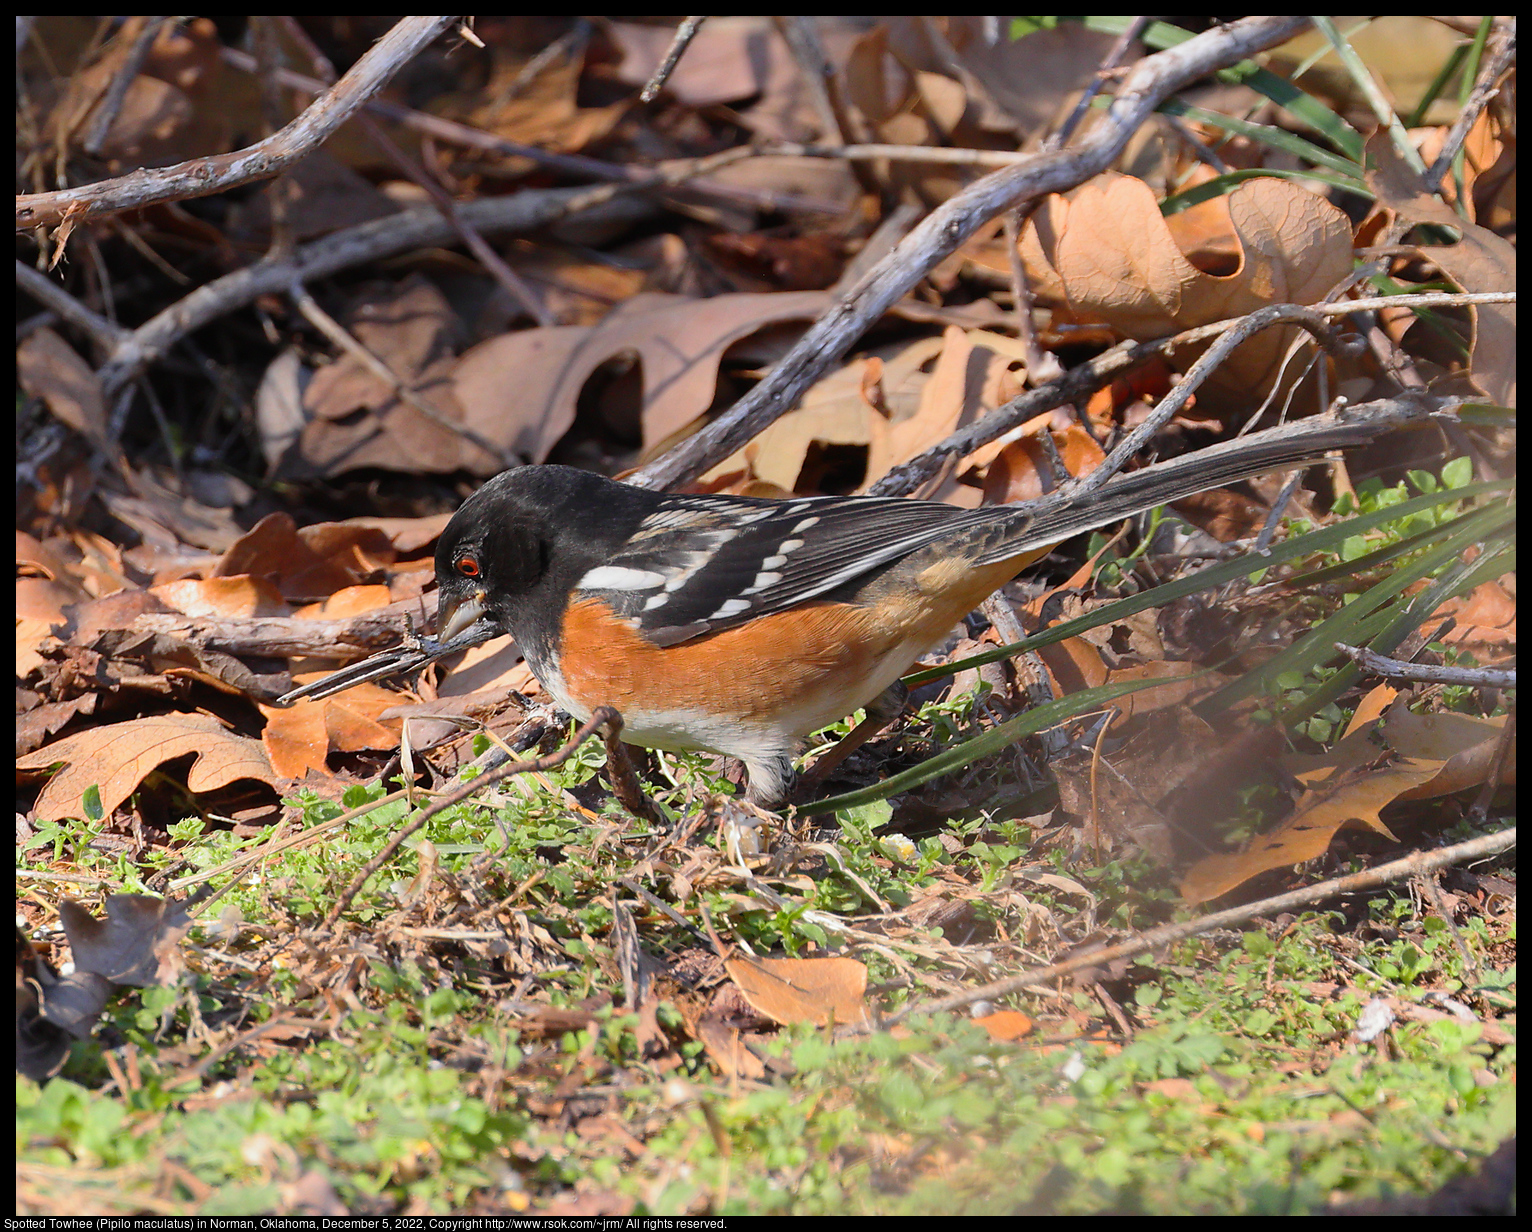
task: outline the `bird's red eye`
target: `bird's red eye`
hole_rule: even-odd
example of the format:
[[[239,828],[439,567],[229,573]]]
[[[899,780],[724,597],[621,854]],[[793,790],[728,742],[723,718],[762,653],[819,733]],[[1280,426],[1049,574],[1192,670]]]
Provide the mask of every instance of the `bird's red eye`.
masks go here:
[[[476,557],[465,555],[456,559],[455,566],[459,573],[466,577],[475,578],[479,576],[480,570],[479,564]]]

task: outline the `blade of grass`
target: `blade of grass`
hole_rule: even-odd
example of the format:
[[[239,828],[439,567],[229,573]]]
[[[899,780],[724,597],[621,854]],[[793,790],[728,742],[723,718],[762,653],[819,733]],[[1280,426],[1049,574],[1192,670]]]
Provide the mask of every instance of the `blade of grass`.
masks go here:
[[[1483,15],[1468,55],[1464,74],[1460,82],[1458,98],[1460,107],[1466,105],[1478,76],[1487,40],[1493,25],[1493,15]],[[1461,217],[1468,218],[1464,176],[1467,141],[1458,146],[1452,163],[1455,191],[1454,205]]]
[[[1250,61],[1243,61],[1215,75],[1226,84],[1242,84],[1258,92],[1325,137],[1342,153],[1360,164],[1363,156],[1364,141],[1361,135],[1330,108],[1292,83]],[[1190,33],[1168,23],[1155,21],[1147,26],[1141,37],[1146,46],[1158,50],[1177,45],[1192,37]],[[1093,16],[1082,19],[1087,28],[1121,35],[1135,19],[1131,16]]]
[[[1449,599],[1471,591],[1482,582],[1501,576],[1513,569],[1515,554],[1513,544],[1503,543],[1487,549],[1476,561],[1463,563],[1440,578],[1427,590],[1405,600],[1400,610],[1383,613],[1391,617],[1388,623],[1365,644],[1379,654],[1389,655],[1410,635],[1418,629]],[[1290,727],[1300,724],[1343,695],[1361,675],[1356,663],[1347,662],[1343,668],[1325,681],[1306,698],[1278,713],[1278,721]]]
[[[1164,684],[1162,679],[1104,685],[1082,691],[1028,710],[976,737],[947,749],[921,763],[872,786],[798,806],[796,812],[805,815],[815,815],[863,805],[912,788],[939,776],[952,772],[980,758],[994,754],[1024,738],[1128,694]]]
[[[1101,607],[1086,615],[1051,627],[1020,641],[949,664],[913,672],[902,679],[911,688],[971,668],[998,661],[1073,637],[1140,612],[1224,584],[1281,563],[1315,553],[1337,552],[1346,539],[1417,512],[1442,505],[1446,499],[1461,500],[1511,489],[1514,479],[1481,482],[1418,497],[1370,514],[1359,515],[1332,526],[1294,536],[1269,548],[1265,554],[1221,562],[1175,581]]]
[[[1422,127],[1425,122],[1425,117],[1431,106],[1441,95],[1455,74],[1462,68],[1471,44],[1461,44],[1454,48],[1435,77],[1425,90],[1416,106],[1403,121],[1407,129]],[[1479,28],[1487,34],[1490,19],[1486,17]],[[1472,74],[1468,74],[1467,80],[1472,81]]]
[[[1396,148],[1410,167],[1423,177],[1426,168],[1392,106],[1386,98],[1376,79],[1348,40],[1341,35],[1332,18],[1322,15],[1310,17],[1317,29],[1331,44],[1342,64],[1367,101],[1381,125],[1387,129]]]
[[[1248,673],[1198,702],[1195,709],[1205,718],[1246,697],[1272,689],[1276,677],[1289,672],[1307,676],[1319,666],[1342,658],[1333,643],[1363,644],[1387,625],[1389,617],[1385,614],[1378,624],[1379,611],[1399,597],[1408,587],[1449,566],[1463,550],[1514,523],[1515,509],[1496,505],[1455,518],[1452,534],[1431,550],[1362,593],[1259,668]]]
[[[1173,194],[1160,202],[1161,214],[1171,215],[1213,198],[1227,194],[1244,181],[1260,177],[1283,178],[1303,182],[1316,182],[1372,200],[1374,196],[1365,185],[1341,176],[1321,172],[1255,168],[1223,173],[1193,188]]]
[[[1364,168],[1360,162],[1334,153],[1303,137],[1276,126],[1257,123],[1218,113],[1171,98],[1161,105],[1160,111],[1238,135],[1290,154],[1303,161],[1338,173],[1346,182],[1346,186],[1370,195],[1365,179]]]

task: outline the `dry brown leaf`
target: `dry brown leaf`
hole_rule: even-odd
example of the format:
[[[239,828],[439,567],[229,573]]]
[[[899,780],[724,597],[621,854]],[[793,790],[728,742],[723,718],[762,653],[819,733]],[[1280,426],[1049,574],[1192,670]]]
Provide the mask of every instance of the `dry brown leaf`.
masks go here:
[[[327,700],[315,701],[301,701],[286,709],[261,708],[267,719],[261,740],[274,773],[286,779],[303,779],[311,769],[326,773],[325,761],[329,750],[327,726]],[[302,682],[296,674],[294,682]]]
[[[928,375],[921,368],[941,352],[942,339],[932,337],[902,346],[875,349],[816,382],[802,397],[798,407],[778,418],[751,442],[706,473],[700,485],[703,489],[727,476],[739,476],[735,486],[751,483],[767,484],[789,494],[797,490],[807,454],[817,445],[867,446],[869,452],[888,435],[890,419],[914,413]]]
[[[981,128],[997,132],[1015,132],[1022,141],[1072,108],[1074,93],[1089,84],[1115,42],[1112,34],[1089,30],[1080,22],[1062,22],[1050,29],[1033,31],[1020,38],[994,38],[986,31],[986,18],[964,15],[941,18],[978,111]],[[1143,53],[1133,48],[1122,62],[1129,66]]]
[[[865,486],[870,486],[893,468],[949,436],[953,431],[977,418],[986,408],[980,405],[993,361],[1005,368],[1011,361],[989,349],[976,347],[968,332],[949,324],[942,335],[941,350],[928,380],[924,384],[914,414],[896,420],[882,440],[870,444]],[[941,492],[923,494],[941,500]]]
[[[1487,778],[1496,759],[1507,716],[1483,718],[1449,712],[1415,714],[1401,701],[1392,706],[1382,723],[1382,736],[1389,746],[1404,756],[1443,763],[1439,775],[1404,794],[1403,799],[1432,798],[1481,785]],[[1507,755],[1500,781],[1514,786],[1516,779],[1514,743]]]
[[[344,587],[329,596],[321,602],[296,609],[292,614],[297,618],[320,620],[341,619],[374,611],[387,606],[395,597],[388,586],[375,584]]]
[[[1366,180],[1381,203],[1413,223],[1434,223],[1463,234],[1460,243],[1446,246],[1423,246],[1419,250],[1465,292],[1512,291],[1516,286],[1516,250],[1508,241],[1485,228],[1464,221],[1451,207],[1423,189],[1418,175],[1399,156],[1386,132],[1378,131],[1366,144],[1371,167]],[[1516,305],[1476,305],[1469,309],[1474,323],[1470,377],[1476,386],[1499,405],[1514,406],[1516,393]]]
[[[568,326],[594,326],[616,305],[639,293],[645,286],[646,270],[594,259],[577,250],[524,243],[514,247],[514,269],[525,281],[538,287],[545,307],[554,319]],[[481,315],[476,324],[481,335],[500,334],[523,310],[503,296]],[[491,311],[499,317],[490,324]]]
[[[385,533],[373,526],[349,523],[319,523],[299,529],[290,514],[280,511],[262,519],[224,553],[212,570],[213,577],[227,577],[245,574],[273,582],[280,594],[292,600],[314,600],[358,583],[392,563],[397,553]]]
[[[1438,773],[1442,764],[1404,759],[1389,767],[1360,774],[1326,790],[1308,793],[1299,801],[1296,813],[1274,832],[1257,837],[1245,852],[1234,855],[1214,855],[1195,864],[1182,879],[1181,892],[1188,903],[1196,904],[1215,898],[1263,872],[1312,860],[1325,853],[1337,832],[1346,824],[1362,824],[1394,841],[1398,841],[1381,819],[1381,810]]]
[[[736,1023],[752,1020],[751,1008],[736,985],[727,982],[718,988],[701,1014],[687,1013],[688,1007],[684,1001],[682,1007],[691,1034],[702,1044],[709,1057],[724,1075],[756,1080],[764,1078],[768,1071],[764,1061],[751,1046],[752,1042]]]
[[[237,575],[201,579],[185,579],[150,587],[149,592],[173,609],[188,616],[213,618],[286,616],[289,612],[288,606],[276,588],[268,579]]]
[[[1389,707],[1398,695],[1398,690],[1389,684],[1384,683],[1376,686],[1366,694],[1358,704],[1343,734],[1343,739],[1363,729],[1370,729]]]
[[[398,213],[401,207],[366,178],[323,149],[319,149],[261,188],[238,214],[235,234],[247,243],[259,240],[270,243],[271,201],[282,202],[283,223],[293,241],[303,241]]]
[[[820,233],[782,236],[757,232],[739,235],[727,231],[706,236],[706,248],[725,264],[742,270],[752,279],[764,283],[755,289],[793,291],[826,289],[834,284],[841,274],[845,259],[844,243],[836,237]]]
[[[1023,424],[1018,434],[1008,434],[1006,442],[989,463],[985,473],[984,498],[986,503],[1001,504],[1036,499],[1057,487],[1048,456],[1036,434],[1048,430],[1069,477],[1081,477],[1096,469],[1106,457],[1101,448],[1076,420],[1070,419],[1061,428],[1054,426],[1054,416],[1051,412]]]
[[[727,15],[712,17],[701,26],[664,87],[672,96],[696,107],[756,100],[739,112],[739,117],[760,139],[807,142],[823,136],[807,83],[787,46],[766,16]],[[623,57],[616,73],[620,81],[633,86],[645,85],[661,62],[674,35],[674,27],[611,22],[608,28]],[[819,18],[815,24],[831,64],[841,64],[856,32],[843,23]]]
[[[106,412],[100,383],[93,370],[63,338],[51,329],[43,328],[34,331],[19,344],[17,351],[17,381],[28,395],[41,399],[57,419],[97,444],[107,442]]]
[[[37,651],[38,646],[51,635],[53,628],[64,623],[64,607],[77,601],[80,596],[64,583],[41,577],[24,577],[16,579],[16,677],[24,680],[32,670],[41,666],[44,661]]]
[[[1028,225],[1022,247],[1029,264],[1052,270],[1045,283],[1058,289],[1077,313],[1105,320],[1128,338],[1148,340],[1221,319],[1237,317],[1273,302],[1316,303],[1352,270],[1352,229],[1345,215],[1316,194],[1287,181],[1264,177],[1247,181],[1222,200],[1239,260],[1228,274],[1200,270],[1177,245],[1149,186],[1134,177],[1112,174],[1087,182],[1068,203],[1056,199]],[[1238,348],[1202,390],[1238,398],[1243,406],[1272,386],[1293,331],[1267,329]]]
[[[1516,599],[1500,581],[1484,582],[1467,595],[1451,599],[1436,609],[1435,616],[1442,618],[1452,616],[1457,623],[1447,634],[1435,639],[1455,646],[1473,648],[1481,659],[1502,655],[1516,643]]]
[[[70,943],[72,960],[77,970],[85,970],[116,983],[140,987],[165,986],[177,980],[184,965],[177,947],[191,926],[183,904],[147,895],[111,894],[105,899],[106,919],[96,919],[82,904],[67,898],[59,903],[60,920]]]
[[[1107,677],[1107,683],[1133,682],[1162,679],[1164,684],[1127,695],[1113,703],[1123,711],[1123,718],[1145,715],[1164,708],[1183,705],[1191,698],[1213,686],[1219,678],[1191,662],[1161,661],[1112,670]]]
[[[823,1026],[861,1023],[868,1017],[864,998],[867,976],[866,966],[855,959],[834,956],[819,958],[735,958],[725,963],[726,969],[754,1010],[781,1024],[810,1023]]]
[[[648,292],[621,303],[596,326],[527,329],[491,339],[465,352],[452,374],[453,389],[468,428],[503,447],[540,463],[573,423],[578,396],[593,372],[609,360],[636,354],[643,371],[643,438],[646,448],[689,425],[713,405],[719,364],[727,347],[769,324],[816,317],[831,301],[824,293],[730,294],[699,300]]]
[[[86,788],[98,786],[104,813],[110,814],[132,795],[144,778],[161,764],[191,754],[196,754],[187,775],[187,788],[195,794],[214,791],[242,778],[272,783],[272,767],[258,742],[232,734],[213,718],[202,715],[181,714],[150,717],[92,729],[73,735],[17,760],[19,769],[41,770],[60,763],[64,767],[43,786],[34,811],[39,822],[82,816],[81,801]]]
[[[399,398],[392,383],[375,374],[365,361],[346,353],[314,374],[300,395],[303,420],[296,444],[278,456],[278,469],[292,475],[331,475],[371,466],[416,473],[442,473],[466,468],[486,475],[502,468],[500,459],[474,443],[470,436],[434,420]],[[448,425],[465,423],[465,413],[452,394],[453,342],[460,328],[457,316],[440,291],[421,275],[413,275],[400,283],[369,287],[355,300],[344,321],[351,334]],[[263,430],[285,435],[292,430],[283,418],[261,418]],[[264,444],[268,458],[278,453],[276,440]]]
[[[274,771],[287,778],[302,779],[310,769],[326,774],[325,761],[329,751],[349,752],[398,748],[402,720],[381,718],[383,712],[400,704],[400,694],[373,684],[362,684],[328,699],[300,702],[288,708],[259,707],[267,722],[261,737]]]
[[[1033,1020],[1023,1013],[1008,1010],[996,1012],[973,1020],[994,1039],[1004,1042],[1010,1042],[1031,1034],[1035,1026]]]
[[[1189,870],[1182,884],[1183,895],[1192,904],[1209,900],[1268,870],[1307,861],[1324,853],[1338,830],[1348,823],[1361,823],[1394,840],[1379,814],[1384,807],[1395,802],[1433,797],[1482,785],[1495,762],[1505,717],[1487,720],[1449,713],[1415,715],[1401,697],[1391,705],[1385,717],[1351,729],[1335,747],[1320,756],[1287,756],[1282,764],[1312,789],[1298,802],[1296,814],[1270,834],[1258,837],[1243,854],[1211,856]],[[1364,768],[1388,754],[1389,749],[1400,755],[1393,764],[1377,769]],[[1514,783],[1514,749],[1505,763],[1504,782]],[[1373,698],[1369,709],[1377,709],[1382,696]]]

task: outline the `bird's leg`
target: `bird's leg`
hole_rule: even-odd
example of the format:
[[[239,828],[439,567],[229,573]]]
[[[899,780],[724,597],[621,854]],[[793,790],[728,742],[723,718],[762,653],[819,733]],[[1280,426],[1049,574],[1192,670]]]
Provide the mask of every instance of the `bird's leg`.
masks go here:
[[[897,681],[866,706],[866,717],[835,745],[816,760],[799,778],[796,794],[802,799],[811,790],[817,788],[830,773],[838,767],[854,752],[881,730],[900,717],[908,700],[909,691],[902,682]]]
[[[607,772],[614,796],[625,810],[637,818],[655,825],[666,824],[657,806],[644,792],[628,748],[615,734],[607,733],[604,738],[607,755]]]

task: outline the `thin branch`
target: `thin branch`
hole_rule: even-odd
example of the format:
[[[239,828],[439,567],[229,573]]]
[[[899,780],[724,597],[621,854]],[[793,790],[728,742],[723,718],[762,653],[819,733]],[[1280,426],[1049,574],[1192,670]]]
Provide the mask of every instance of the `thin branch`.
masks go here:
[[[145,24],[138,34],[133,46],[118,66],[105,94],[94,109],[87,131],[81,141],[81,148],[88,154],[98,157],[107,135],[121,108],[129,87],[140,72],[161,29],[168,18],[164,16],[151,16],[144,19]]]
[[[105,352],[110,352],[131,336],[131,332],[90,309],[52,279],[18,259],[16,263],[16,276],[19,289],[26,292],[65,321],[83,331]]]
[[[653,101],[673,72],[685,51],[705,20],[707,15],[688,16],[680,23],[663,60],[640,94],[639,101],[646,104]]]
[[[1073,972],[1114,962],[1168,946],[1185,938],[1310,906],[1340,895],[1360,892],[1501,852],[1515,846],[1517,829],[1513,828],[1431,851],[1421,851],[1367,870],[1188,921],[1152,929],[1122,944],[1081,953],[1070,959],[934,1000],[911,1005],[882,1020],[882,1027],[891,1027],[913,1016],[952,1011],[980,1001],[1004,997],[1030,986],[1048,983]]]
[[[1362,671],[1388,679],[1405,682],[1441,684],[1499,689],[1512,689],[1516,687],[1516,670],[1485,667],[1460,667],[1436,664],[1413,663],[1379,654],[1369,649],[1338,642],[1333,647],[1352,659]]]
[[[307,282],[371,260],[415,249],[454,242],[456,232],[435,208],[424,208],[381,218],[333,233],[296,250],[287,261],[258,263],[204,285],[165,309],[118,342],[101,372],[104,388],[112,394],[144,367],[160,358],[181,338],[264,293],[286,292],[294,278]],[[527,230],[545,225],[635,191],[672,187],[694,176],[706,174],[747,155],[749,151],[731,150],[707,158],[674,165],[639,182],[527,191],[512,196],[481,199],[458,207],[466,224],[485,232]]]
[[[1083,399],[1123,373],[1162,353],[1225,334],[1239,318],[1203,325],[1166,338],[1138,344],[1123,343],[1074,368],[1056,380],[1025,393],[962,428],[944,440],[887,473],[868,490],[870,495],[901,496],[914,491],[951,458],[961,458],[1035,417],[1057,407]],[[1420,307],[1515,302],[1515,292],[1485,292],[1477,293],[1427,293],[1308,306],[1307,310],[1322,318],[1388,307]]]
[[[370,99],[363,106],[368,113],[464,148],[528,160],[564,174],[602,182],[648,184],[655,169],[609,162],[583,155],[556,153],[509,140],[488,132],[382,100]],[[739,188],[718,184],[694,184],[686,186],[686,193],[747,204],[759,208],[808,211],[829,214],[844,213],[844,206],[770,191]],[[327,90],[324,82],[285,68],[276,70],[275,77],[283,86],[317,95]],[[220,54],[225,63],[248,73],[259,69],[253,57],[234,48],[222,48]],[[664,172],[670,164],[661,164],[657,170]],[[742,155],[757,153],[746,148]]]
[[[1120,65],[1134,43],[1149,23],[1147,15],[1136,16],[1127,29],[1117,39],[1088,84],[1071,113],[1057,131],[1046,138],[1041,147],[1045,152],[1062,148],[1077,128],[1089,110],[1093,100],[1114,70]]]
[[[1516,18],[1511,16],[1507,28],[1498,33],[1497,44],[1446,138],[1442,150],[1424,176],[1426,189],[1433,192],[1437,189],[1479,115],[1498,92],[1496,83],[1508,68],[1516,50]]]
[[[1084,496],[1098,490],[1124,467],[1183,407],[1195,391],[1237,347],[1264,329],[1283,323],[1296,324],[1309,331],[1325,348],[1340,354],[1340,344],[1322,315],[1305,306],[1277,304],[1257,310],[1243,317],[1202,354],[1182,378],[1139,425],[1127,434],[1094,471],[1075,480],[1070,487],[1071,496]]]
[[[16,196],[16,223],[18,230],[49,226],[68,220],[78,223],[88,217],[216,193],[255,180],[275,176],[304,157],[325,140],[372,94],[383,87],[410,59],[456,21],[455,16],[405,17],[376,43],[339,82],[278,133],[241,150],[189,160],[169,167],[137,170],[120,177],[70,189]]]
[[[423,189],[434,204],[451,223],[464,243],[513,301],[518,304],[541,326],[548,327],[557,324],[541,298],[511,269],[474,228],[463,222],[458,206],[434,176],[402,150],[366,110],[362,108],[355,119],[379,151],[409,178]],[[294,17],[286,16],[277,19],[288,34],[305,52],[323,80],[332,81],[335,75],[333,65]]]

